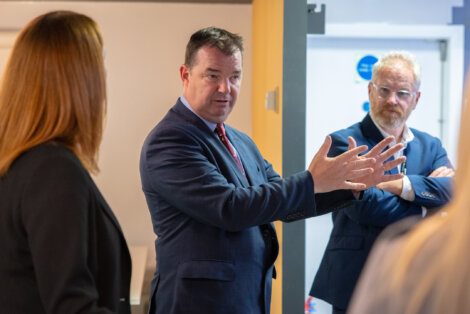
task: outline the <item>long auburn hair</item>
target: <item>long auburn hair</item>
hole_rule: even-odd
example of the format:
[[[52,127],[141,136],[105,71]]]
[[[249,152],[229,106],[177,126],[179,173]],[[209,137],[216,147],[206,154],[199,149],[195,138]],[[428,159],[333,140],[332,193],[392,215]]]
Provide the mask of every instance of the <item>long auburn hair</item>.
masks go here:
[[[15,43],[6,66],[0,89],[0,177],[6,174],[11,165],[22,153],[39,144],[51,141],[63,144],[76,154],[88,171],[98,172],[97,159],[99,146],[101,141],[106,105],[105,71],[103,57],[103,43],[97,24],[90,18],[82,14],[68,11],[53,11],[40,16],[31,21],[20,33]]]
[[[389,283],[386,294],[393,299],[393,293],[401,291],[407,279],[407,275],[411,270],[413,262],[423,249],[432,241],[440,245],[437,254],[429,258],[429,263],[420,266],[420,277],[413,282],[413,290],[407,292],[407,299],[405,313],[417,313],[426,308],[426,313],[445,313],[456,314],[470,311],[470,268],[469,264],[470,256],[470,194],[469,190],[470,180],[470,81],[468,81],[464,97],[460,128],[458,162],[455,180],[455,194],[450,204],[445,208],[447,215],[443,217],[437,214],[425,220],[410,232],[403,246],[397,254],[389,272],[394,275]],[[425,302],[429,302],[429,296],[433,297],[431,307]]]

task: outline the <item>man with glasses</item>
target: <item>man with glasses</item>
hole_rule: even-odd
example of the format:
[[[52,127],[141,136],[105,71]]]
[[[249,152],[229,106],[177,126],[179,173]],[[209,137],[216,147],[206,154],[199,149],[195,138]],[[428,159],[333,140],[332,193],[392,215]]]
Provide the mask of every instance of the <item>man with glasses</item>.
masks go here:
[[[372,79],[368,86],[370,105],[370,112],[361,122],[332,134],[333,142],[329,155],[335,156],[357,145],[367,145],[371,148],[385,137],[392,135],[397,143],[402,143],[405,149],[393,155],[395,159],[405,154],[407,160],[389,173],[400,173],[404,175],[401,179],[380,183],[363,191],[352,191],[357,200],[345,209],[332,214],[334,226],[326,250],[310,291],[310,295],[324,300],[333,305],[333,313],[345,313],[358,278],[373,244],[380,233],[386,226],[408,216],[416,215],[425,216],[427,211],[443,206],[451,196],[451,183],[454,171],[440,140],[426,133],[408,127],[406,122],[412,112],[416,107],[420,97],[420,68],[413,56],[406,52],[390,52],[381,58],[373,67]],[[353,137],[357,142],[348,142],[348,137]]]

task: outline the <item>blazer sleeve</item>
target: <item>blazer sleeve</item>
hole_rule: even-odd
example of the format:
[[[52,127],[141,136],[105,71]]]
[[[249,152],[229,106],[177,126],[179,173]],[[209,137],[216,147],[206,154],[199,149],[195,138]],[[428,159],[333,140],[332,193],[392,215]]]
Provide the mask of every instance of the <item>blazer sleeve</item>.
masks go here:
[[[183,127],[173,126],[162,129],[156,134],[151,135],[144,146],[141,169],[146,194],[156,192],[164,197],[168,203],[198,221],[230,231],[237,231],[289,217],[296,219],[314,216],[315,201],[313,191],[313,181],[309,172],[305,171],[281,180],[268,162],[258,165],[264,170],[266,183],[248,187],[239,187],[228,181],[216,164],[210,160],[212,156],[211,147],[201,139]]]
[[[282,179],[272,166],[273,165],[266,160],[264,159],[264,166],[267,179],[268,182],[274,182],[282,180]]]
[[[449,201],[452,196],[453,179],[448,177],[433,178],[421,175],[408,175],[415,194],[415,199],[413,203],[429,208],[434,208],[443,206]],[[453,168],[448,158],[446,150],[443,148],[439,139],[433,137],[432,144],[430,145],[431,155],[435,156],[432,162],[431,170],[434,170],[442,166]]]
[[[384,227],[400,220],[406,217],[416,215],[422,215],[422,209],[420,205],[404,200],[398,196],[389,192],[379,189],[375,187],[371,187],[364,191],[362,198],[363,199],[352,202],[351,205],[344,209],[344,213],[352,220],[360,224],[365,224],[380,227]]]
[[[422,210],[420,205],[402,199],[398,196],[372,186],[364,191],[361,199],[356,201],[350,202],[348,206],[344,209],[344,213],[351,219],[357,223],[383,227],[395,222],[405,217],[422,214]],[[348,145],[346,137],[332,134],[333,143],[329,155],[332,156],[337,156],[348,149]]]
[[[27,237],[34,268],[39,294],[47,313],[111,313],[111,311],[99,306],[99,297],[91,270],[88,265],[91,257],[87,245],[91,240],[90,223],[92,217],[89,199],[90,193],[89,182],[84,171],[75,160],[60,155],[41,161],[31,175],[30,181],[24,191],[21,209],[21,215]]]

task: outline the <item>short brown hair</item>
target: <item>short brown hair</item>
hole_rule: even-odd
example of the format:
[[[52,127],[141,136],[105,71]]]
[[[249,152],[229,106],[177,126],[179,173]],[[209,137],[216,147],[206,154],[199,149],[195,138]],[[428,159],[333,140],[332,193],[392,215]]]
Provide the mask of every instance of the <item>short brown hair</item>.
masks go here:
[[[74,152],[89,171],[97,171],[97,155],[102,136],[103,122],[106,109],[106,93],[102,38],[97,25],[92,19],[84,15],[68,11],[55,11],[40,16],[31,21],[19,34],[6,67],[0,91],[0,176],[5,174],[14,160],[23,152],[44,142],[55,141],[62,143]]]
[[[185,59],[185,63],[190,69],[194,64],[195,56],[199,49],[205,46],[216,47],[222,52],[227,55],[231,55],[238,51],[243,52],[243,40],[241,36],[219,28],[213,27],[208,27],[199,30],[192,35],[186,47]]]

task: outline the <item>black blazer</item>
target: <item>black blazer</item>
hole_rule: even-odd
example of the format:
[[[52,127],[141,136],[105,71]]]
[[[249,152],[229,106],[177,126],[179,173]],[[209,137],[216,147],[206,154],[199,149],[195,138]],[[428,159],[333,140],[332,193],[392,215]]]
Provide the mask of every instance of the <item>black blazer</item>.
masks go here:
[[[0,312],[5,313],[130,313],[129,294],[131,271],[131,262],[129,252],[123,235],[115,217],[88,173],[73,153],[61,145],[51,143],[41,145],[26,152],[17,159],[4,177],[0,178]]]
[[[156,233],[157,269],[152,289],[150,313],[166,314],[175,313],[233,314],[270,313],[271,281],[274,274],[273,265],[278,253],[278,241],[272,222],[276,220],[291,221],[311,217],[338,208],[352,193],[314,195],[313,181],[309,171],[303,171],[282,180],[272,167],[261,155],[253,141],[246,135],[226,125],[227,135],[240,156],[246,172],[246,177],[239,171],[231,155],[213,131],[179,101],[149,135],[144,144],[141,157],[141,173],[142,183]]]

